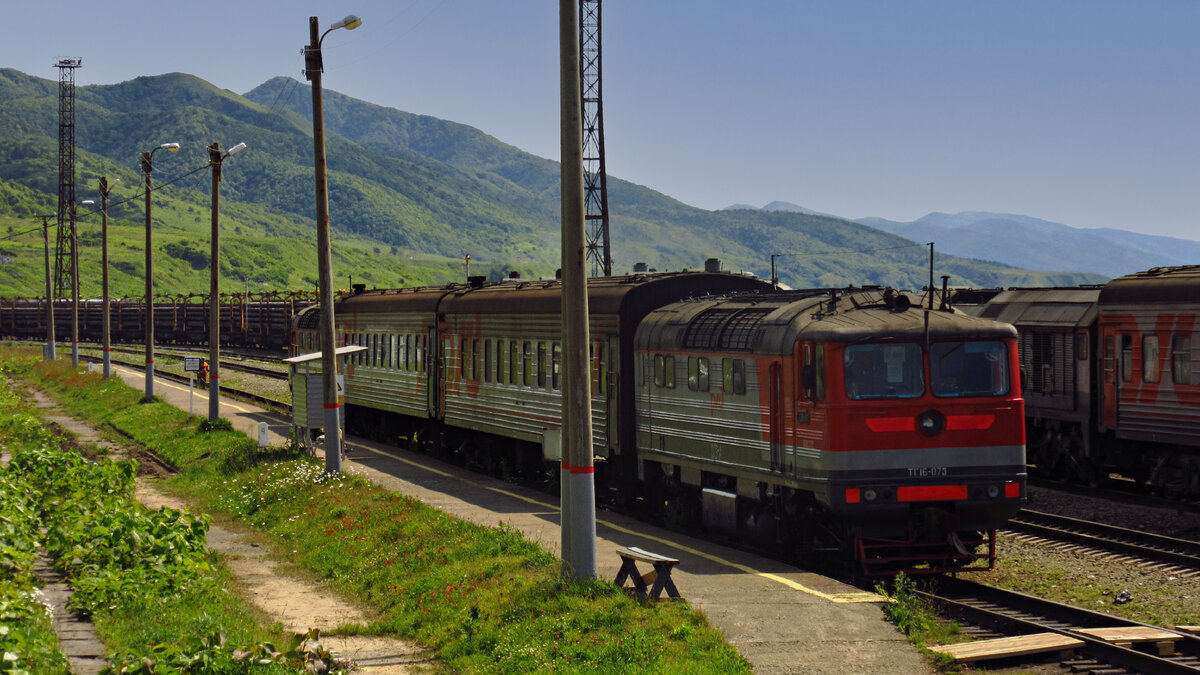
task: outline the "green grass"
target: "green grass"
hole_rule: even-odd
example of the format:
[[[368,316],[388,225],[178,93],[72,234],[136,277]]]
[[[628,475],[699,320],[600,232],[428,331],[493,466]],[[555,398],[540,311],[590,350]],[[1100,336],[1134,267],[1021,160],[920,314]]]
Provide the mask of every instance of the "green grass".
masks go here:
[[[368,624],[342,627],[345,633],[393,634],[416,640],[433,651],[437,670],[449,672],[661,672],[726,673],[749,672],[749,664],[688,603],[642,603],[607,582],[572,583],[562,580],[559,559],[525,539],[512,527],[489,528],[460,521],[411,499],[351,476],[328,477],[315,461],[283,449],[260,452],[244,434],[222,430],[200,431],[200,421],[164,403],[139,404],[141,394],[119,382],[73,371],[66,365],[37,363],[35,350],[0,350],[0,357],[53,393],[68,410],[97,424],[116,428],[143,446],[151,448],[183,471],[164,486],[206,513],[244,523],[268,535],[273,547],[303,573],[324,580],[371,611]]]
[[[937,665],[944,669],[951,666],[953,659],[946,655],[929,651],[929,645],[956,643],[964,640],[957,623],[942,619],[933,606],[918,594],[919,584],[913,578],[901,574],[889,583],[877,585],[876,590],[889,600],[882,607],[885,617],[894,624],[907,636],[908,640]]]

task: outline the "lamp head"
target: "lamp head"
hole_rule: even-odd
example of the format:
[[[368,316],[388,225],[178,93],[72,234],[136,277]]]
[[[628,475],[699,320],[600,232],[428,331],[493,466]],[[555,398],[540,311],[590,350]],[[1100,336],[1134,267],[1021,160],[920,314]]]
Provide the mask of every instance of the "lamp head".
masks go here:
[[[91,206],[95,204],[95,201],[90,199],[80,201],[80,205],[85,206]]]
[[[349,13],[346,17],[332,25],[329,30],[333,30],[339,28],[345,28],[348,30],[352,30],[362,25],[362,20],[357,16]]]
[[[177,142],[173,142],[169,143],[165,143],[160,145],[157,149],[165,149],[171,152],[178,152],[180,149],[180,144]]]
[[[226,157],[231,156],[239,152],[247,147],[246,143],[241,142],[229,149],[226,153]]]

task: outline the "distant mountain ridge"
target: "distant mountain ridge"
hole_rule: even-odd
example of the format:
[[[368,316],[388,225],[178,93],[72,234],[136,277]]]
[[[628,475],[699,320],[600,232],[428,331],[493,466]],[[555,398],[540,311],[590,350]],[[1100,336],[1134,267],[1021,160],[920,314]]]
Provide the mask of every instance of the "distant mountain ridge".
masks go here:
[[[914,221],[903,222],[874,217],[858,218],[855,222],[919,242],[934,241],[936,251],[968,258],[991,260],[1022,268],[1064,272],[1075,271],[1115,277],[1161,266],[1200,264],[1200,242],[1186,239],[1145,234],[1110,228],[1078,228],[1025,215],[972,211],[951,214],[936,211]],[[727,209],[786,211],[811,214],[817,212],[788,202],[774,201],[760,209],[741,203]]]
[[[114,204],[115,232],[137,233],[139,220],[137,153],[169,140],[182,143],[181,153],[155,157],[156,204],[155,209],[156,283],[163,292],[189,293],[205,287],[209,186],[205,145],[219,139],[226,148],[242,140],[250,146],[223,170],[222,226],[234,231],[221,239],[237,253],[222,256],[222,274],[267,291],[312,287],[311,244],[314,214],[309,85],[290,78],[274,78],[242,96],[186,74],[173,73],[110,84],[77,87],[77,184],[85,195],[100,175],[122,178],[123,202]],[[472,271],[492,275],[517,270],[528,276],[551,275],[559,264],[559,170],[557,162],[532,155],[466,125],[383,107],[326,89],[324,99],[336,276],[373,285],[440,283],[464,276],[463,256],[471,255]],[[769,276],[773,256],[781,281],[792,286],[887,285],[916,290],[928,281],[928,259],[923,246],[891,233],[832,216],[799,212],[782,203],[757,211],[710,211],[690,206],[654,190],[608,176],[614,269],[621,274],[643,261],[660,270],[698,269],[707,257],[720,257],[726,269]],[[57,106],[55,82],[0,68],[0,214],[15,230],[54,203],[57,190]],[[1076,284],[1096,281],[1097,276],[1067,272],[1045,273],[941,253],[936,261],[938,272],[952,275],[955,283],[979,286]],[[31,237],[4,246],[8,276],[0,276],[0,293],[37,294],[41,245]],[[136,292],[138,239],[127,235],[114,249],[120,254],[117,281]],[[80,248],[91,260],[97,237],[87,231]]]

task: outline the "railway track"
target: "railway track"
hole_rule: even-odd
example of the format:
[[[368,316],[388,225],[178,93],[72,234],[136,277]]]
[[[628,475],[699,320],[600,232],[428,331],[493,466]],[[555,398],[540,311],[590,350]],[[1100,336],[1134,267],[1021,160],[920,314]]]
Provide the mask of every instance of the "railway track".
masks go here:
[[[1072,545],[1080,548],[1122,556],[1149,564],[1155,564],[1171,566],[1188,575],[1200,574],[1200,542],[1173,538],[1120,527],[1025,509],[1021,511],[1006,524],[1005,529],[1010,531]]]
[[[279,380],[287,380],[287,373],[276,369],[257,366],[230,360],[222,359],[220,365],[221,369],[227,369]],[[113,353],[139,354],[145,353],[141,350],[126,348],[113,348]],[[207,355],[207,351],[201,352],[197,351],[196,354]],[[165,355],[175,356],[179,356],[166,351]],[[125,365],[139,367],[132,363],[125,363]]]
[[[272,409],[290,412],[290,405],[286,403],[272,399],[250,392],[240,390],[222,385],[221,392],[237,396],[249,401],[264,405]],[[162,370],[155,370],[155,377],[167,379],[183,383],[189,383],[189,377]],[[113,358],[111,361],[113,365],[119,365],[143,371],[143,364]],[[93,356],[81,355],[81,360],[97,363],[103,363],[102,358]],[[277,372],[269,376],[281,379],[286,379],[286,374],[279,378]]]
[[[1029,635],[1037,633],[1054,633],[1082,641],[1075,658],[1062,664],[1073,672],[1140,673],[1150,675],[1200,672],[1200,637],[1179,632],[1173,642],[1172,654],[1160,655],[1105,640],[1081,631],[1090,629],[1113,628],[1164,630],[1157,627],[952,577],[937,577],[928,590],[918,591],[918,595],[939,608],[943,613],[975,626],[982,627],[1003,635]]]
[[[1029,477],[1030,485],[1069,493],[1102,498],[1113,501],[1135,505],[1177,509],[1184,512],[1200,513],[1200,502],[1165,497],[1150,493],[1150,486],[1127,479],[1108,479],[1098,487],[1034,477]]]

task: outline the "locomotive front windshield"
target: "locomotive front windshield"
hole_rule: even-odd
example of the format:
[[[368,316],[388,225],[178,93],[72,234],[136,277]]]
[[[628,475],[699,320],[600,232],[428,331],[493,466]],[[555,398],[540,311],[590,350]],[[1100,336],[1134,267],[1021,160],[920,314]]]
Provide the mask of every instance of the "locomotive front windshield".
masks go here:
[[[1009,390],[1008,360],[1005,345],[998,341],[970,341],[966,342],[939,342],[931,345],[930,366],[933,395],[941,397],[984,396],[999,396],[1007,394]]]
[[[925,394],[925,372],[922,346],[914,343],[895,344],[862,344],[846,346],[844,353],[845,392],[850,399],[917,398]],[[1006,347],[1001,341],[952,341],[933,343],[930,347],[929,379],[931,392],[938,397],[1002,396],[1009,392],[1009,377]]]
[[[846,393],[852,399],[893,398],[916,398],[924,394],[923,363],[921,347],[915,343],[897,344],[868,344],[850,345],[845,348],[845,363]]]

